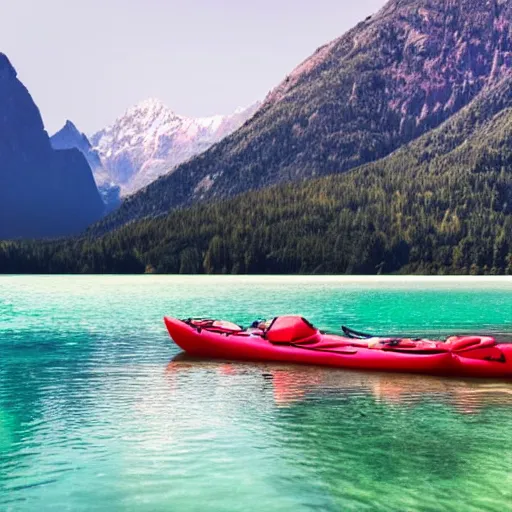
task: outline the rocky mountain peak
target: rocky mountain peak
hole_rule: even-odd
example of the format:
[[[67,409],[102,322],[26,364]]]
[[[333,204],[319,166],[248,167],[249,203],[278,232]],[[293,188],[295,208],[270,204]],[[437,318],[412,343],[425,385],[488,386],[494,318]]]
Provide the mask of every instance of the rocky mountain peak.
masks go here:
[[[15,238],[57,236],[77,233],[102,216],[105,209],[93,179],[91,170],[82,154],[75,149],[58,151],[52,149],[40,112],[26,88],[16,76],[16,72],[5,55],[0,53],[0,183],[0,238]]]
[[[137,121],[139,123],[152,123],[156,119],[164,120],[168,121],[180,117],[159,99],[154,98],[150,98],[140,102],[129,108],[126,111],[121,117],[116,120],[116,123],[123,119],[130,118]]]
[[[90,143],[85,134],[79,131],[75,124],[68,119],[63,127],[51,137],[51,141],[53,149],[70,149],[75,147],[83,152],[91,147]]]
[[[92,147],[88,139],[84,133],[80,132],[72,121],[67,120],[64,126],[50,138],[53,149],[61,150],[78,149],[86,159],[93,173],[94,178],[100,194],[106,207],[106,211],[110,211],[116,208],[120,203],[120,188],[110,180],[108,174],[103,167],[99,154]]]
[[[80,133],[73,122],[67,119],[63,128],[64,129],[71,132],[76,133]]]
[[[10,78],[16,78],[17,74],[15,69],[10,62],[9,58],[5,54],[0,52],[0,80]]]
[[[260,105],[256,104],[246,109],[241,109],[230,115],[219,115],[202,118],[192,118],[177,114],[158,99],[150,98],[131,107],[111,125],[91,136],[92,145],[102,160],[105,171],[104,178],[119,185],[124,195],[128,195],[147,185],[162,175],[171,171],[182,162],[204,151],[241,126],[255,111]]]
[[[473,96],[490,80],[496,81],[512,67],[511,22],[511,0],[391,0],[374,16],[359,24],[345,35],[320,48],[287,76],[285,80],[268,95],[266,103],[273,104],[293,94],[296,86],[323,73],[326,79],[333,73],[349,64],[356,70],[380,72],[386,83],[391,109],[404,118],[412,116],[417,124],[433,115],[438,118],[443,111],[452,112],[464,104],[468,96]],[[351,103],[358,101],[358,92],[366,87],[367,75],[354,73],[350,98]]]

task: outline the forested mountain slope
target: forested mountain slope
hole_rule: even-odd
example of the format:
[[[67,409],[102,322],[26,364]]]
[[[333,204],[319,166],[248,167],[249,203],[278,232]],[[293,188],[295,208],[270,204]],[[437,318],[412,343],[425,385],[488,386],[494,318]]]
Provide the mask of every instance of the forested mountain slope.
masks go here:
[[[473,100],[484,89],[497,83],[512,67],[512,41],[511,36],[512,0],[391,0],[378,14],[362,22],[343,36],[320,48],[269,94],[261,108],[243,127],[200,156],[182,165],[174,172],[161,178],[127,200],[120,209],[92,229],[94,233],[105,232],[132,220],[165,213],[172,209],[204,201],[223,199],[248,190],[257,189],[278,183],[342,172],[383,157],[443,122]]]
[[[172,212],[168,215],[127,225],[98,239],[88,238],[54,244],[0,244],[0,272],[138,272],[151,271],[175,273],[218,272],[241,273],[367,273],[385,272],[450,273],[512,273],[512,78],[505,77],[493,87],[486,90],[472,103],[439,127],[386,158],[348,173],[295,183],[283,184],[215,203]]]

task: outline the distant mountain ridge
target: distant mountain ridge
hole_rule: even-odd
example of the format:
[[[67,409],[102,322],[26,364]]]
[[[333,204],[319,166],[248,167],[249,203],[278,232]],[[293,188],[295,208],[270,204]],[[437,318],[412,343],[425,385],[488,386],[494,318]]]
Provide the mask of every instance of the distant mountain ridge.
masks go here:
[[[512,67],[512,0],[391,0],[375,15],[360,23],[344,35],[319,49],[291,73],[269,94],[261,107],[241,128],[202,154],[181,165],[172,173],[162,177],[125,201],[120,209],[96,226],[91,232],[100,233],[139,218],[164,214],[170,210],[203,201],[217,200],[277,183],[342,172],[379,159],[439,125],[470,103],[482,92],[509,74]]]
[[[53,149],[68,149],[75,147],[83,153],[89,164],[93,173],[97,172],[103,167],[98,153],[94,151],[88,139],[84,133],[81,133],[71,121],[67,120],[63,128],[50,137],[50,139]]]
[[[53,150],[39,111],[26,88],[19,80],[16,72],[6,55],[0,53],[0,239],[36,238],[61,236],[77,234],[103,215],[105,209],[88,164],[81,152],[76,149],[64,150]]]
[[[98,152],[93,149],[86,135],[78,130],[76,126],[71,121],[67,120],[64,126],[50,138],[51,144],[54,149],[71,149],[76,148],[85,156],[93,173],[94,178],[103,201],[106,207],[106,213],[118,207],[121,203],[120,194],[120,187],[111,181],[103,166]]]
[[[157,99],[148,99],[130,108],[110,126],[91,135],[90,139],[95,152],[100,156],[104,170],[103,178],[119,185],[123,195],[130,194],[142,188],[183,162],[196,155],[201,153],[237,129],[256,111],[260,104],[256,103],[250,107],[238,109],[231,115],[220,115],[204,118],[191,118],[179,115],[174,112]]]

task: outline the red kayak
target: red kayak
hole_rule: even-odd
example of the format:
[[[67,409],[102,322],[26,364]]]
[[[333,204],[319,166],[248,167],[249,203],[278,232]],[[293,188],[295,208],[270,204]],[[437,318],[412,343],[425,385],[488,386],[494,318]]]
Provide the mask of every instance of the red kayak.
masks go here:
[[[299,316],[282,316],[274,318],[271,322],[246,329],[230,322],[207,319],[194,319],[182,320],[166,317],[164,321],[171,337],[180,348],[192,355],[209,358],[251,361],[273,361],[310,364],[355,369],[468,377],[499,378],[512,379],[512,344],[497,344],[494,338],[483,336],[453,336],[444,341],[388,337],[367,337],[363,339],[350,335],[356,331],[346,330],[347,336],[328,334],[321,332],[305,319]]]

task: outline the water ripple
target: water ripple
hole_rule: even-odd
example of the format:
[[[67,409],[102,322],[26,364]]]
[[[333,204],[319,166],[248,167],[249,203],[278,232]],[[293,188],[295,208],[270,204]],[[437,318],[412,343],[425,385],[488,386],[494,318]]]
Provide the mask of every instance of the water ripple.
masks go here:
[[[366,282],[332,280],[227,278],[231,286],[221,287],[222,279],[114,277],[81,278],[13,277],[0,279],[0,510],[64,509],[75,510],[166,510],[371,511],[506,510],[512,500],[512,383],[370,373],[288,365],[202,361],[178,355],[162,324],[162,316],[214,316],[246,323],[255,318],[293,312],[305,315],[323,328],[338,330],[341,323],[380,333],[401,328],[428,334],[448,330],[510,333],[512,287],[509,282],[477,289],[448,287],[408,289],[403,284],[384,287]]]

